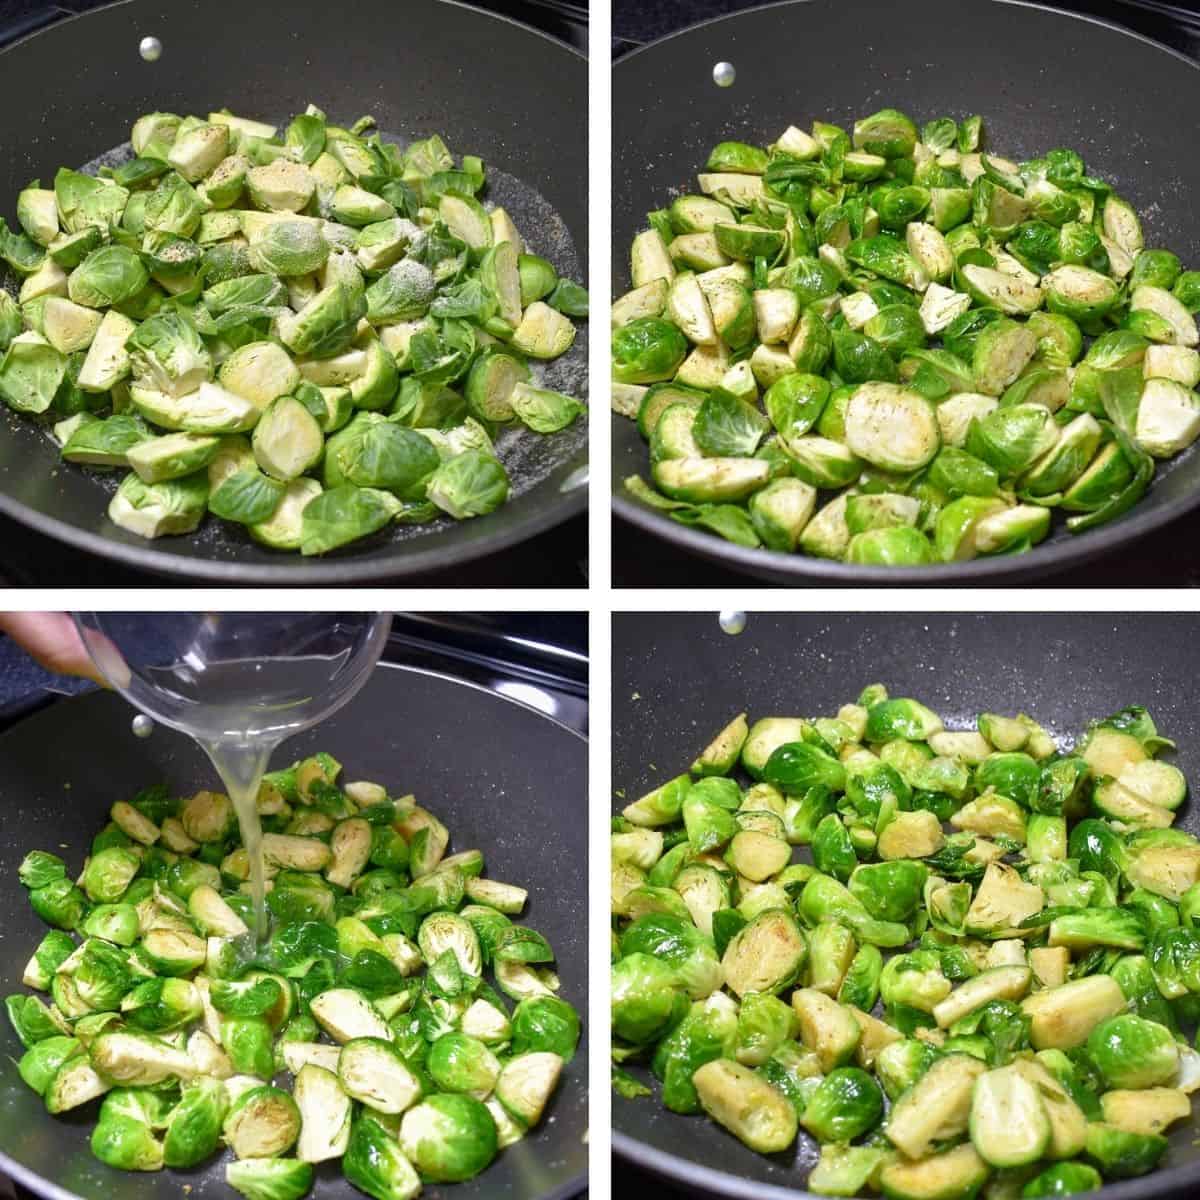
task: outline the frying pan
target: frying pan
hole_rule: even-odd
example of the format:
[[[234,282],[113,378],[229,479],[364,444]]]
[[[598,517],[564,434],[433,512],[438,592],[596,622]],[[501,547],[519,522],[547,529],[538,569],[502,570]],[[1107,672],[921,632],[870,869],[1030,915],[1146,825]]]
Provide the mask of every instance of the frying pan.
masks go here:
[[[1200,192],[1200,162],[1184,148],[1200,102],[1200,68],[1177,52],[1097,20],[1006,0],[933,0],[896,4],[805,0],[768,6],[705,23],[634,52],[614,66],[613,285],[616,295],[629,288],[628,249],[649,212],[682,191],[691,191],[713,144],[728,137],[766,145],[788,125],[822,119],[843,125],[884,106],[898,107],[919,120],[982,113],[987,143],[1013,159],[1029,158],[1059,145],[1077,148],[1091,171],[1111,181],[1139,210],[1148,246],[1169,246],[1188,264],[1200,265],[1200,228],[1195,219],[1195,198]],[[1200,454],[1193,450],[1160,467],[1152,489],[1127,517],[1076,536],[1062,530],[1027,554],[918,568],[874,568],[739,547],[704,532],[686,528],[624,494],[622,479],[649,471],[646,447],[632,421],[613,415],[613,505],[618,516],[677,545],[742,571],[783,583],[885,584],[1009,583],[1070,567],[1119,548],[1200,504]],[[711,74],[719,61],[731,61],[738,74],[732,88],[717,88]]]
[[[1163,733],[1179,741],[1174,761],[1195,782],[1200,776],[1200,716],[1194,704],[1198,622],[1192,615],[1001,614],[978,616],[917,614],[781,615],[751,613],[744,633],[734,637],[720,631],[715,614],[618,614],[613,622],[613,785],[632,799],[685,768],[710,737],[740,710],[750,716],[832,714],[869,682],[885,682],[892,695],[921,699],[941,715],[949,728],[969,728],[980,711],[1028,712],[1059,738],[1076,737],[1090,720],[1138,703],[1148,706]],[[632,1102],[613,1095],[613,1153],[629,1162],[672,1178],[693,1191],[757,1200],[784,1200],[802,1188],[816,1153],[803,1133],[797,1153],[764,1158],[702,1117],[681,1116],[663,1109],[657,1095]],[[1193,1121],[1175,1126],[1164,1170],[1102,1189],[1105,1200],[1137,1200],[1167,1196],[1195,1183],[1200,1155]],[[1200,814],[1193,799],[1180,811],[1176,826],[1200,834]]]
[[[482,848],[489,874],[529,887],[528,922],[546,934],[558,955],[563,997],[586,1013],[587,973],[585,918],[586,839],[587,749],[582,737],[530,708],[435,673],[383,664],[353,701],[317,728],[287,741],[276,756],[280,763],[326,748],[342,760],[350,778],[372,778],[399,790],[409,789],[447,821],[454,848]],[[132,708],[114,694],[96,692],[54,703],[0,735],[0,968],[5,992],[17,990],[25,961],[45,930],[28,905],[15,873],[24,852],[40,846],[79,864],[113,802],[161,779],[182,795],[215,782],[213,770],[194,742],[161,726],[144,742],[131,735]],[[18,1077],[14,1061],[23,1051],[7,1021],[0,1034],[0,1169],[46,1200],[178,1200],[180,1185],[191,1184],[192,1195],[227,1196],[223,1157],[187,1173],[130,1174],[108,1169],[92,1156],[87,1142],[95,1122],[95,1104],[54,1119]],[[488,1170],[469,1183],[427,1190],[435,1200],[568,1200],[586,1187],[587,1055],[584,1043],[567,1069],[542,1122],[530,1136],[502,1153]],[[360,1194],[344,1181],[337,1162],[318,1166],[313,1197],[358,1200]]]
[[[244,115],[284,122],[311,100],[341,123],[370,112],[386,135],[399,141],[441,132],[454,153],[479,153],[489,170],[492,197],[507,207],[536,250],[577,281],[585,281],[587,68],[582,55],[522,25],[448,0],[358,0],[343,6],[304,0],[281,6],[240,0],[129,0],[54,25],[0,51],[0,112],[6,114],[0,197],[5,212],[31,178],[51,179],[61,165],[81,166],[126,141],[135,116],[155,109],[202,114],[225,105]],[[512,476],[514,497],[489,518],[392,530],[319,561],[259,547],[239,527],[209,519],[196,534],[148,541],[114,527],[105,514],[114,480],[60,463],[57,449],[40,428],[5,408],[0,420],[0,510],[50,536],[133,567],[164,574],[228,583],[331,584],[390,578],[449,567],[526,539],[582,510],[587,489],[577,485],[586,456],[586,420],[551,438],[508,434],[502,453]],[[548,368],[551,385],[579,393],[586,375],[586,325],[569,354]],[[143,63],[137,47],[146,35],[158,36],[165,48],[158,63]]]

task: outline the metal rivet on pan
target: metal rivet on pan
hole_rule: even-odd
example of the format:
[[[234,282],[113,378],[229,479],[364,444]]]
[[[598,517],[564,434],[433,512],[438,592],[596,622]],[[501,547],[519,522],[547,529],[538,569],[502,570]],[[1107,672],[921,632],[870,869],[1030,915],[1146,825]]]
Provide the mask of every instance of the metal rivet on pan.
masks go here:
[[[723,60],[714,66],[712,74],[714,82],[720,87],[726,88],[732,86],[736,78],[736,70],[733,64]]]
[[[720,612],[718,621],[721,629],[729,635],[739,635],[746,629],[747,617],[745,611],[725,610]]]
[[[154,732],[154,722],[148,715],[139,713],[133,719],[131,725],[133,734],[137,737],[142,738],[148,738]]]
[[[575,469],[565,478],[560,486],[560,493],[569,493],[581,487],[586,487],[589,479],[589,466],[585,464]]]
[[[146,62],[156,62],[161,56],[163,48],[160,38],[148,36],[141,39],[139,46],[139,54]]]

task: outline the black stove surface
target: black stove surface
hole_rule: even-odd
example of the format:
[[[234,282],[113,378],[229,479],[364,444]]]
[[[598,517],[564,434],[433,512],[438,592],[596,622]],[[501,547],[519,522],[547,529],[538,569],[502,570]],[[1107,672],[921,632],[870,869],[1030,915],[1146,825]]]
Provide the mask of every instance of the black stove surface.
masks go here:
[[[404,587],[494,587],[581,588],[587,586],[587,518],[585,513],[502,552],[442,571],[411,576],[403,580]],[[140,587],[179,586],[179,581],[109,561],[45,536],[8,517],[0,516],[0,586],[20,587],[37,586]],[[587,53],[588,5],[570,0],[478,0],[475,6],[507,16],[550,35],[582,52]],[[66,18],[98,8],[110,0],[0,0],[0,46]]]
[[[1041,582],[1048,587],[1200,587],[1200,547],[1190,535],[1181,537],[1184,525],[1194,519],[1185,516],[1127,548],[1078,567],[1045,576]],[[742,585],[770,586],[740,572],[702,559],[616,519],[612,539],[612,580],[615,587],[714,587]],[[613,26],[613,56],[618,59],[636,48],[703,21],[761,5],[761,0],[614,0]],[[1152,0],[1054,0],[1047,6],[1084,13],[1130,29],[1200,61],[1200,13],[1184,5]]]

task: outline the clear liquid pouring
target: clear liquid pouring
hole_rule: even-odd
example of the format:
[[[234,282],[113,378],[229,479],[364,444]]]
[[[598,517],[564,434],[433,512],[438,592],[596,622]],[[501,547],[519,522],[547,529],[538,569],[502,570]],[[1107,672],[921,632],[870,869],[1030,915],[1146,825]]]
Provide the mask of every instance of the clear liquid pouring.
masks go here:
[[[154,719],[192,737],[203,748],[217,772],[235,811],[249,866],[249,889],[253,902],[255,943],[267,934],[265,866],[257,796],[273,752],[284,740],[325,718],[349,700],[366,681],[384,646],[391,618],[381,614],[79,614],[75,618],[94,661],[118,691]],[[160,634],[153,652],[156,662],[141,662],[132,648],[134,630]],[[251,649],[257,644],[270,647],[271,653],[219,658],[222,649]],[[163,651],[173,642],[173,653]]]

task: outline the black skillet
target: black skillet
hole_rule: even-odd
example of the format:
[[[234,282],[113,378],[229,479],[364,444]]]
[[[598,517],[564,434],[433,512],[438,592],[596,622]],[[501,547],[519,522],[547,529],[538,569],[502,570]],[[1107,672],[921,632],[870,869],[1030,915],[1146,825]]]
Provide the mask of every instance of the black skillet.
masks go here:
[[[1090,721],[1130,704],[1147,705],[1164,734],[1179,741],[1174,760],[1193,782],[1200,779],[1200,716],[1194,702],[1200,623],[1194,615],[1126,614],[931,615],[923,614],[782,615],[750,613],[744,633],[733,637],[721,631],[715,614],[617,614],[613,623],[613,787],[632,800],[686,767],[711,736],[740,710],[751,716],[828,714],[855,698],[863,685],[880,680],[894,695],[918,698],[939,712],[950,728],[969,728],[979,711],[1029,712],[1057,736],[1075,737]],[[757,1200],[782,1200],[802,1189],[815,1153],[803,1134],[796,1155],[758,1156],[705,1118],[671,1114],[655,1097],[629,1101],[613,1095],[613,1150],[619,1159],[669,1177],[691,1191]],[[1105,1200],[1137,1200],[1174,1195],[1195,1182],[1200,1156],[1193,1121],[1175,1127],[1165,1169],[1103,1189]],[[1200,813],[1191,799],[1180,813],[1175,826],[1200,834]]]
[[[285,743],[275,755],[280,764],[325,748],[345,762],[346,778],[372,778],[399,792],[411,791],[447,821],[454,849],[481,848],[489,875],[529,887],[528,923],[544,932],[557,952],[563,997],[587,1012],[586,888],[586,848],[587,744],[581,737],[532,709],[439,674],[383,664],[353,701],[320,726]],[[150,783],[165,779],[182,795],[216,782],[211,766],[190,739],[162,728],[140,741],[129,730],[133,710],[115,694],[95,693],[54,703],[0,735],[0,977],[4,993],[18,991],[25,960],[46,930],[29,906],[15,873],[24,852],[35,847],[55,850],[77,867],[113,802]],[[134,1175],[106,1168],[91,1155],[87,1141],[95,1121],[95,1104],[54,1119],[16,1074],[20,1045],[6,1020],[0,1035],[0,1170],[46,1200],[177,1200],[185,1183],[193,1195],[228,1196],[222,1158],[194,1171]],[[585,1039],[538,1128],[472,1182],[422,1193],[441,1200],[567,1200],[586,1188],[587,1056]],[[313,1197],[355,1200],[361,1195],[343,1180],[336,1162],[319,1167]]]
[[[492,195],[505,204],[537,250],[576,280],[584,281],[586,261],[587,65],[581,54],[523,25],[447,0],[356,0],[340,8],[312,0],[283,5],[232,0],[129,0],[57,24],[0,51],[0,112],[7,114],[0,174],[0,210],[9,214],[18,191],[36,176],[49,181],[61,165],[79,166],[126,141],[133,118],[154,109],[203,114],[225,105],[244,115],[284,122],[311,101],[342,123],[373,113],[384,133],[403,139],[441,132],[455,153],[478,153],[494,173]],[[586,421],[550,438],[522,437],[507,458],[515,495],[508,505],[485,519],[397,529],[319,561],[260,547],[239,528],[210,518],[196,534],[148,541],[114,527],[105,515],[110,491],[93,473],[60,464],[56,448],[41,430],[6,409],[0,417],[0,510],[59,540],[146,571],[225,583],[331,584],[392,578],[450,567],[533,536],[582,510],[587,489],[577,485],[586,457]],[[569,354],[553,366],[560,387],[586,377],[586,324]],[[145,36],[159,37],[164,47],[160,61],[146,64],[138,53]]]
[[[1200,102],[1200,67],[1172,50],[1093,19],[1006,0],[923,0],[919,3],[796,0],[713,20],[634,52],[614,64],[613,288],[618,295],[629,286],[628,248],[648,213],[682,190],[691,191],[713,144],[728,137],[767,145],[792,123],[805,127],[817,118],[844,125],[883,106],[899,107],[919,119],[983,113],[988,144],[1018,160],[1060,145],[1077,148],[1093,172],[1111,181],[1141,212],[1147,245],[1171,247],[1188,265],[1200,265],[1200,232],[1194,199],[1200,192],[1200,160],[1186,148]],[[633,422],[613,415],[613,476],[614,509],[621,518],[695,553],[779,583],[884,584],[1006,583],[1064,569],[1120,547],[1200,504],[1200,453],[1192,451],[1161,467],[1150,493],[1123,520],[1078,536],[1062,530],[1028,554],[921,568],[872,568],[745,548],[679,524],[627,496],[621,482],[631,474],[648,475],[648,451]],[[731,62],[738,73],[733,87],[719,89],[712,80],[715,63]]]

